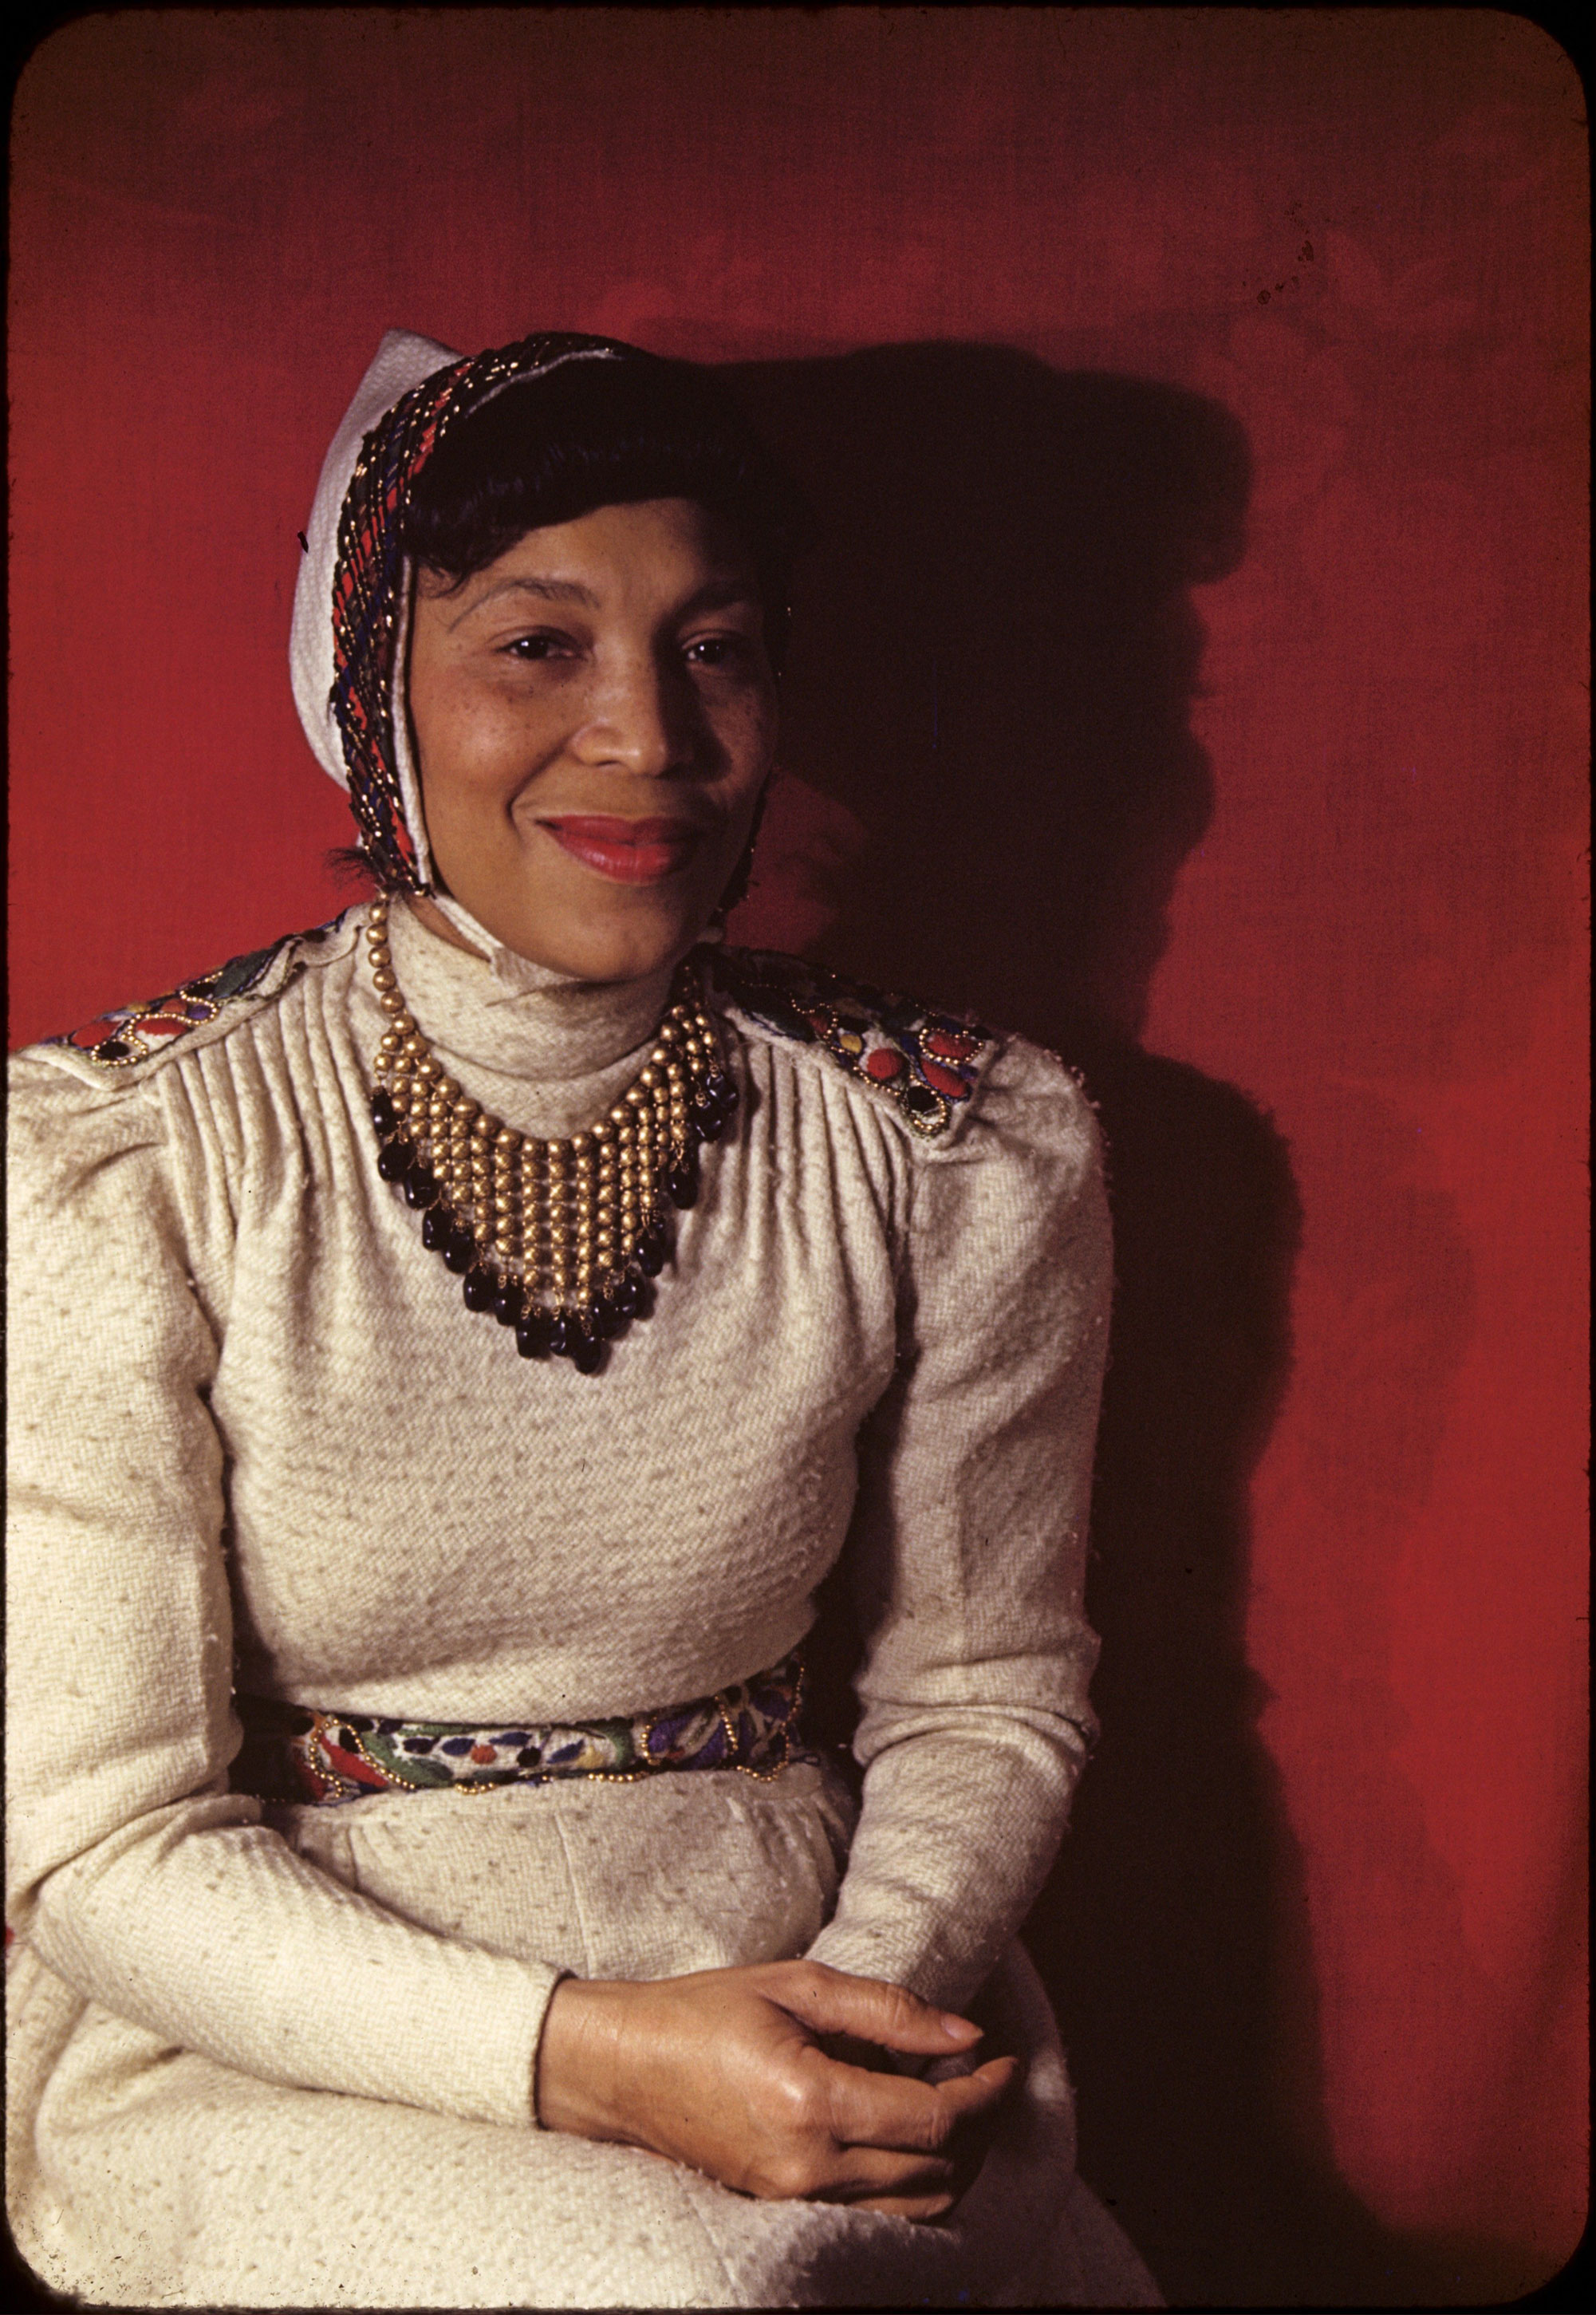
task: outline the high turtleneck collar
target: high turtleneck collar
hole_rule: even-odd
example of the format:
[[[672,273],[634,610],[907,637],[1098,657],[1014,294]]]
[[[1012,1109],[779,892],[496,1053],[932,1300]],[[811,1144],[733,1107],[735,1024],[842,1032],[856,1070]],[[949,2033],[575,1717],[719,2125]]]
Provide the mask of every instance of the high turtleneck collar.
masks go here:
[[[669,1002],[674,968],[668,966],[638,980],[613,984],[581,980],[530,962],[493,942],[490,957],[470,954],[426,927],[403,900],[395,895],[390,905],[388,937],[395,972],[406,1004],[443,1066],[520,1130],[558,1135],[580,1129],[615,1098],[615,1080],[624,1081],[638,1067]]]

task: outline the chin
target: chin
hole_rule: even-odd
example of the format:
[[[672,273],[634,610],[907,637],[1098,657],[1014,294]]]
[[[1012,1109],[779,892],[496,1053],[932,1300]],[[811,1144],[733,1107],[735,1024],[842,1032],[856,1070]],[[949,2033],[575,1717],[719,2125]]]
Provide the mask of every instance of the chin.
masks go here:
[[[684,955],[702,934],[709,910],[686,918],[681,911],[629,911],[617,921],[588,920],[563,925],[511,921],[502,914],[472,908],[472,913],[507,946],[536,963],[585,980],[616,982],[643,979],[669,965]]]

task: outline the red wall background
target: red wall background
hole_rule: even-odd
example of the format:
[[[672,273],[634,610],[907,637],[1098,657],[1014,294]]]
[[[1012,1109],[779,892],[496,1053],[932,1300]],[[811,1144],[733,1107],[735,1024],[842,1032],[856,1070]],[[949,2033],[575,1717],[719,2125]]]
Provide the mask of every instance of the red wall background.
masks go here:
[[[1107,1423],[1097,1585],[1108,1736],[1033,1932],[1082,2089],[1082,2170],[1113,2203],[1177,2302],[1473,2302],[1533,2287],[1570,2254],[1583,2207],[1583,782],[1585,165],[1579,84],[1559,50],[1525,21],[1485,12],[326,12],[94,15],[46,40],[16,96],[13,274],[13,1042],[63,1030],[341,906],[321,859],[347,827],[295,723],[284,661],[297,542],[326,441],[383,328],[401,323],[470,350],[538,326],[590,328],[740,365],[843,527],[900,452],[898,519],[809,579],[814,641],[795,665],[787,776],[744,934],[944,971],[932,995],[976,999],[1085,1058],[1114,1153],[1126,1293]],[[1034,712],[1069,647],[994,682],[1044,553],[1010,493],[957,514],[974,556],[931,602],[952,670],[921,741],[920,615],[881,609],[881,571],[913,588],[937,554],[907,555],[921,406],[953,412],[971,457],[1058,380],[1078,469],[1058,598],[1091,634],[1051,735]],[[1146,584],[1130,566],[1169,507],[1137,461],[1149,441],[1233,538]],[[1121,637],[1165,673],[1141,785],[1106,774],[1142,686],[1111,673]],[[1017,349],[1010,368],[935,353],[871,379],[824,358],[914,341]],[[1103,791],[1079,824],[1115,864],[1090,940],[1091,844],[1061,839],[1080,764]],[[1078,582],[1112,533],[1113,588]],[[1068,705],[1113,698],[1095,742]]]

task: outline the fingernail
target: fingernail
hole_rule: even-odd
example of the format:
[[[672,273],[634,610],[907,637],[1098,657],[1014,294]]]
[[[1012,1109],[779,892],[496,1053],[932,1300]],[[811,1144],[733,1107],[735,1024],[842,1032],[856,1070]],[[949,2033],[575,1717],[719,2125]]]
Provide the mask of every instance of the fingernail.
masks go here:
[[[982,2030],[969,2020],[948,2013],[939,2013],[939,2021],[944,2031],[950,2038],[966,2043],[981,2036]]]

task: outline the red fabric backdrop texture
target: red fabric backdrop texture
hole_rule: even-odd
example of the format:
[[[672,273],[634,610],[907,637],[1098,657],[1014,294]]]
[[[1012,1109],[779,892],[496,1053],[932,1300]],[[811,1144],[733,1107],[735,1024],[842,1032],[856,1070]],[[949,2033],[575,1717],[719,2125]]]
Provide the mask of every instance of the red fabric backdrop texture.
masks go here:
[[[1083,2171],[1113,2203],[1176,2300],[1469,2300],[1533,2286],[1568,2256],[1583,2217],[1583,784],[1584,163],[1579,85],[1559,50],[1523,20],[1474,12],[331,12],[91,15],[53,33],[26,67],[15,105],[13,297],[13,1042],[63,1031],[341,906],[322,856],[349,832],[294,721],[284,659],[300,527],[329,436],[384,327],[403,324],[471,350],[541,325],[596,330],[731,364],[836,519],[801,599],[785,777],[742,932],[915,977],[1078,1051],[1110,1133],[1124,1276],[1096,1543],[1106,1738],[1033,1931],[1081,2084]]]

